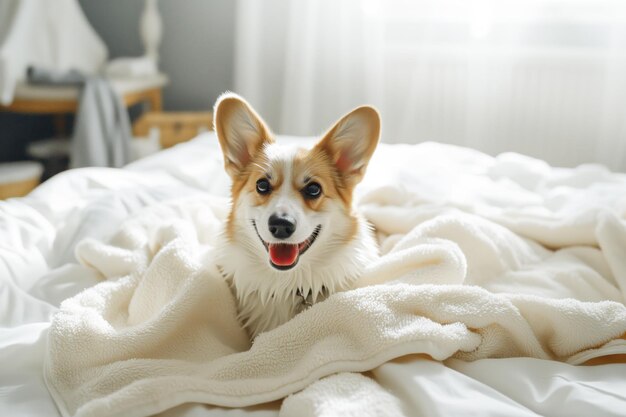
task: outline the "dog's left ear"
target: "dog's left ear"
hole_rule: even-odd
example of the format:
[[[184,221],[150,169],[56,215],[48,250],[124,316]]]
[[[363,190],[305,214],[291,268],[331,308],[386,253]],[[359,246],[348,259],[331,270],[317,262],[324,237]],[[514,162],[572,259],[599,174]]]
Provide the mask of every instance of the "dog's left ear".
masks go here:
[[[268,128],[261,118],[243,98],[233,93],[224,93],[218,99],[214,108],[214,126],[224,157],[225,168],[228,174],[232,177],[239,175],[249,163],[254,155],[260,150],[264,143],[271,143],[273,140]]]
[[[360,182],[365,172],[368,163],[377,145],[380,135],[380,117],[377,110],[369,106],[363,106],[355,109],[344,116],[328,131],[315,147],[324,151],[331,159],[338,171],[350,187]]]

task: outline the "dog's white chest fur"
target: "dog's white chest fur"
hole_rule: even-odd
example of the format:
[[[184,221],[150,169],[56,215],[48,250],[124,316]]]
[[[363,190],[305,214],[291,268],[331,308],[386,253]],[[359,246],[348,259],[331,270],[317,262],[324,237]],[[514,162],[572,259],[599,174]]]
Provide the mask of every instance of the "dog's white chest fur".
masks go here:
[[[340,248],[331,247],[323,248],[324,240],[323,230],[314,246],[321,245],[315,253],[312,248],[305,256],[310,256],[308,262],[304,262],[292,271],[277,271],[271,267],[264,253],[253,253],[250,246],[233,243],[226,243],[219,249],[218,262],[225,276],[229,281],[237,300],[240,320],[253,337],[261,332],[270,330],[284,323],[317,302],[321,302],[334,293],[352,288],[355,282],[360,276],[364,267],[375,260],[377,256],[377,247],[369,229],[364,220],[359,219],[359,230],[352,241]]]

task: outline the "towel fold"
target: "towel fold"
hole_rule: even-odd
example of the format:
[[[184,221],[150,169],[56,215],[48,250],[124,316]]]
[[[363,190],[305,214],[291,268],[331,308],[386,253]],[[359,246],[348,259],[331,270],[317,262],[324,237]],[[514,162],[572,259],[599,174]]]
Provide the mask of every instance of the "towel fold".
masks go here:
[[[403,411],[399,400],[373,380],[360,374],[350,373],[342,373],[330,376],[314,383],[301,392],[287,398],[281,408],[280,417],[333,417],[337,416],[356,417],[402,417],[406,415]]]
[[[225,200],[213,197],[151,207],[126,223],[109,244],[87,239],[76,248],[80,262],[97,270],[107,280],[65,301],[51,323],[45,366],[45,380],[62,413],[67,416],[151,415],[188,401],[235,407],[269,402],[311,387],[285,401],[283,413],[300,409],[323,414],[324,403],[310,403],[316,392],[336,393],[327,398],[327,405],[344,394],[354,398],[370,393],[393,405],[383,391],[360,377],[347,374],[319,380],[334,373],[368,371],[389,360],[412,353],[422,353],[438,360],[522,356],[559,360],[577,364],[605,354],[626,353],[626,311],[618,278],[626,276],[621,260],[606,258],[598,248],[565,248],[554,252],[479,216],[453,210],[413,225],[408,217],[395,219],[399,237],[388,236],[382,258],[366,270],[359,288],[331,296],[278,328],[257,337],[252,346],[236,318],[235,302],[213,259],[213,248],[223,220]],[[597,239],[611,246],[612,254],[626,251],[626,224],[610,212],[598,213]],[[368,197],[370,219],[390,207],[375,206],[376,195],[383,196],[382,190]],[[336,382],[345,377],[358,380],[352,389],[339,389]],[[396,201],[398,209],[409,203]]]

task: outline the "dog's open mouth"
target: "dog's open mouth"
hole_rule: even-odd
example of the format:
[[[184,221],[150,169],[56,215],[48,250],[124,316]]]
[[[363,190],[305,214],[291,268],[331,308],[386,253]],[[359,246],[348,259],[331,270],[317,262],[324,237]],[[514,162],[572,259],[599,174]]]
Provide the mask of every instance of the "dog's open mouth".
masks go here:
[[[257,235],[266,249],[269,255],[270,264],[275,268],[281,270],[288,270],[292,268],[297,264],[299,257],[307,251],[315,241],[321,230],[321,225],[317,226],[309,237],[305,241],[296,244],[280,243],[269,243],[263,240],[258,232],[255,221],[252,221]]]

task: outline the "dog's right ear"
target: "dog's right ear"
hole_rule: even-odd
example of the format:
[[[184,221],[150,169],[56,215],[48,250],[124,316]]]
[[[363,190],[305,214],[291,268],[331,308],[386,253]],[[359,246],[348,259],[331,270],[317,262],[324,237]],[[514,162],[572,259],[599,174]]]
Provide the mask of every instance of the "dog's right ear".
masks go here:
[[[218,99],[214,108],[214,126],[224,157],[225,169],[232,178],[241,173],[251,160],[264,144],[273,142],[270,132],[261,118],[243,98],[233,93],[224,93]]]

